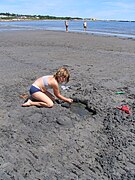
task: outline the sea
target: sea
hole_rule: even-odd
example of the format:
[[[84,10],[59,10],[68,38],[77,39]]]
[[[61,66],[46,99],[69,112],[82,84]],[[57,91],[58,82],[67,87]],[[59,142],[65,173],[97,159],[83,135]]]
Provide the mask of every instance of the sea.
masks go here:
[[[135,21],[92,21],[87,21],[87,27],[86,31],[84,31],[83,26],[83,21],[81,20],[72,20],[68,22],[69,24],[69,32],[78,32],[82,33],[95,34],[107,36],[114,36],[131,38],[135,39]],[[61,20],[37,20],[33,21],[14,21],[0,22],[0,32],[7,31],[13,31],[26,30],[24,31],[33,30],[42,30],[61,31],[65,31],[65,21]]]

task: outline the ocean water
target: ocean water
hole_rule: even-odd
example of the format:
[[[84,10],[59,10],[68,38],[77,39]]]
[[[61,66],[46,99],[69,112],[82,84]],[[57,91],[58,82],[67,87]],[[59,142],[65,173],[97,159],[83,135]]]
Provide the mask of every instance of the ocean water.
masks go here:
[[[71,21],[69,21],[69,31],[72,32],[77,32],[86,33],[103,35],[114,36],[124,37],[131,38],[135,38],[135,22],[127,22],[109,21],[87,21],[87,28],[86,32],[84,32],[83,27],[83,21],[79,21],[73,20]],[[63,20],[41,20],[43,21],[37,20],[39,21],[25,21],[7,22],[0,22],[0,32],[4,31],[8,31],[27,30],[46,30],[61,31],[65,31],[65,25]]]

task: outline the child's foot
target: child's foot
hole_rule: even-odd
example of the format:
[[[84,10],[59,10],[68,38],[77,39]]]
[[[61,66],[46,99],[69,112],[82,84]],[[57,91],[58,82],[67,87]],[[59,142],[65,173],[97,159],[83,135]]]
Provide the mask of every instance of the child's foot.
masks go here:
[[[29,98],[28,101],[23,104],[22,103],[22,107],[27,107],[31,106],[31,100]]]

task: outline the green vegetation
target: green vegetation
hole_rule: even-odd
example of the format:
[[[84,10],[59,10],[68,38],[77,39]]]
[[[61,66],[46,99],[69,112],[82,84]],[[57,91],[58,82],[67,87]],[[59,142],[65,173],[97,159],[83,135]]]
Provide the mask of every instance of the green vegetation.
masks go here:
[[[41,15],[25,15],[17,14],[11,13],[13,14],[9,13],[0,13],[0,19],[3,20],[74,20],[74,19],[78,20],[82,20],[82,18],[77,17],[71,18],[73,17],[58,17],[46,15],[45,16]]]

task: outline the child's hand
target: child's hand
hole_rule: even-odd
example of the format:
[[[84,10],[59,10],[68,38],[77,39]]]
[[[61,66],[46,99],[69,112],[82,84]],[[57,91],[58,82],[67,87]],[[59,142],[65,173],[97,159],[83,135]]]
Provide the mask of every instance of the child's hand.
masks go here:
[[[69,98],[68,97],[67,102],[72,103],[73,101],[74,100]]]

